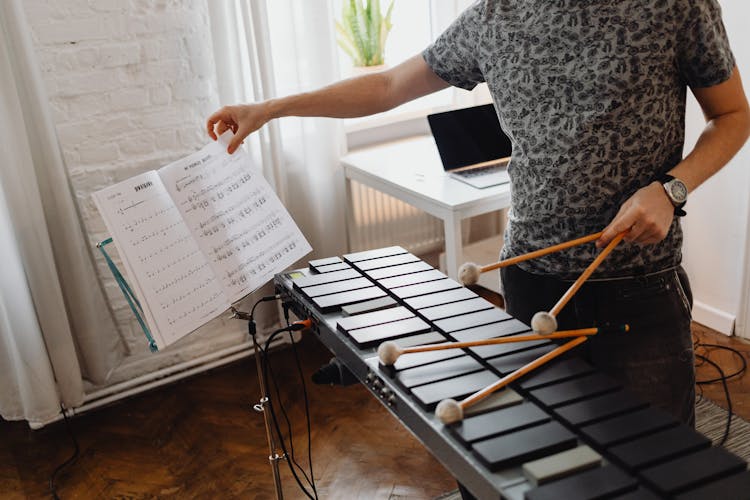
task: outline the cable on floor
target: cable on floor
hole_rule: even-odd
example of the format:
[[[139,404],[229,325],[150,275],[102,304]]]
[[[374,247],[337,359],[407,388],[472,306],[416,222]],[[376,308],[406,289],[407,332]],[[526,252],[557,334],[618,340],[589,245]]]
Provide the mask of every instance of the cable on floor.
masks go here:
[[[706,355],[695,353],[696,360],[709,364],[719,373],[719,377],[702,380],[696,380],[696,385],[700,391],[702,397],[702,386],[721,382],[725,395],[727,403],[727,419],[724,434],[718,445],[723,446],[728,438],[730,432],[733,413],[732,401],[727,382],[731,379],[741,377],[745,372],[747,368],[747,362],[742,353],[730,347],[717,344],[707,343],[702,343],[697,338],[694,342],[694,352],[701,348],[710,348],[729,351],[741,361],[741,367],[733,373],[726,375],[722,369],[715,361],[711,360],[708,356],[712,351],[707,350],[705,354]],[[702,366],[699,362],[695,366]]]
[[[57,476],[65,469],[73,465],[77,461],[80,452],[78,443],[67,416],[64,406],[61,405],[61,411],[67,432],[74,446],[74,451],[72,455],[62,463],[55,468],[49,479],[49,492],[54,500],[59,500],[59,497],[57,493],[57,483],[56,485]]]

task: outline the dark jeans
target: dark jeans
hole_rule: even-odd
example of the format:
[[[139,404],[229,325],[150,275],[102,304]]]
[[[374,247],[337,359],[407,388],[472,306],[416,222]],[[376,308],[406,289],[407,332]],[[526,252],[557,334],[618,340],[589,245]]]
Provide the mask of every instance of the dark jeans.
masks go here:
[[[694,425],[694,409],[695,375],[693,345],[690,327],[692,296],[687,276],[681,266],[674,269],[643,276],[599,281],[587,281],[557,316],[559,330],[564,330],[596,326],[628,324],[631,330],[626,333],[604,333],[595,335],[577,349],[594,365],[617,380],[627,389],[643,400],[672,414],[687,425]],[[501,270],[506,310],[513,316],[528,325],[535,312],[550,310],[572,283],[551,277],[532,274],[513,266]]]
[[[692,294],[687,276],[682,267],[648,275],[618,279],[586,282],[557,317],[559,331],[596,326],[628,324],[631,330],[626,333],[599,333],[575,349],[601,370],[616,379],[628,390],[641,399],[663,409],[690,426],[694,425],[695,374],[693,346],[690,327],[692,300]],[[529,325],[535,312],[550,310],[573,283],[552,277],[528,273],[515,265],[501,270],[506,310],[514,317]],[[475,498],[459,483],[460,493],[465,500]]]

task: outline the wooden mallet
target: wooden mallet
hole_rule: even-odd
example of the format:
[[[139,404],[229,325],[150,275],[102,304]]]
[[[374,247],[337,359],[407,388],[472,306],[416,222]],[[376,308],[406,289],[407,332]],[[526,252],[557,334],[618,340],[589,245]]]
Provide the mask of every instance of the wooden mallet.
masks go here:
[[[597,233],[582,237],[545,248],[507,259],[489,265],[481,266],[472,262],[465,263],[459,268],[458,273],[459,281],[465,285],[477,284],[480,274],[505,267],[560,251],[569,248],[597,240],[602,235],[602,231]]]
[[[478,403],[497,391],[531,371],[586,341],[589,336],[580,336],[562,345],[522,367],[483,389],[471,395],[459,402],[452,399],[448,399],[440,401],[437,406],[435,412],[436,416],[445,424],[457,422],[463,419],[464,411],[471,406]]]
[[[531,326],[533,331],[542,335],[547,335],[557,330],[557,322],[556,317],[559,313],[596,269],[603,261],[622,240],[627,233],[627,230],[615,236],[564,294],[550,311],[542,311],[538,312],[532,317]]]
[[[378,349],[378,354],[380,361],[383,365],[388,366],[395,364],[399,357],[404,354],[425,352],[452,349],[478,347],[483,346],[500,344],[552,339],[595,335],[600,332],[600,328],[590,328],[555,332],[548,335],[532,334],[459,342],[453,342],[407,347],[400,347],[396,342],[388,341],[381,343]],[[629,328],[625,325],[619,328],[625,331]]]

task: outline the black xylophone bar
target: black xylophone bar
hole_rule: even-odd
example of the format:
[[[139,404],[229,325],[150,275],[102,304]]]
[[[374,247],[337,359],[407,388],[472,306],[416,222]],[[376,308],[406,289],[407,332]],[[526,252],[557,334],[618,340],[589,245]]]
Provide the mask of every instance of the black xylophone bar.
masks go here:
[[[531,334],[531,329],[398,246],[309,262],[309,269],[276,276],[277,291],[297,309],[298,315],[315,317],[317,335],[352,371],[425,445],[455,476],[480,498],[540,499],[555,498],[742,498],[750,489],[750,474],[744,461],[711,443],[708,439],[627,393],[619,384],[576,356],[569,356],[542,367],[467,411],[463,421],[446,427],[431,413],[441,399],[462,399],[556,348],[555,342],[544,340],[418,353],[400,357],[392,367],[379,366],[374,348],[387,339],[403,347]]]

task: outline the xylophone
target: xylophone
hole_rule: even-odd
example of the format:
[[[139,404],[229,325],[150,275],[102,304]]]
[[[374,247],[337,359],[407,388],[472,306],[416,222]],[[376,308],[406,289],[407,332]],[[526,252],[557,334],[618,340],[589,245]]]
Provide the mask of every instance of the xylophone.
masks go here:
[[[392,367],[380,364],[376,350],[383,341],[392,341],[402,348],[416,345],[528,335],[530,328],[399,246],[310,261],[308,268],[275,276],[276,290],[299,317],[312,317],[314,333],[349,369],[424,445],[444,466],[478,498],[543,499],[619,498],[624,499],[676,498],[685,499],[750,498],[750,475],[745,461],[721,448],[713,447],[707,438],[627,393],[616,382],[573,354],[554,360],[467,410],[462,421],[445,426],[434,414],[437,403],[445,399],[460,400],[558,347],[552,339],[400,355]]]

